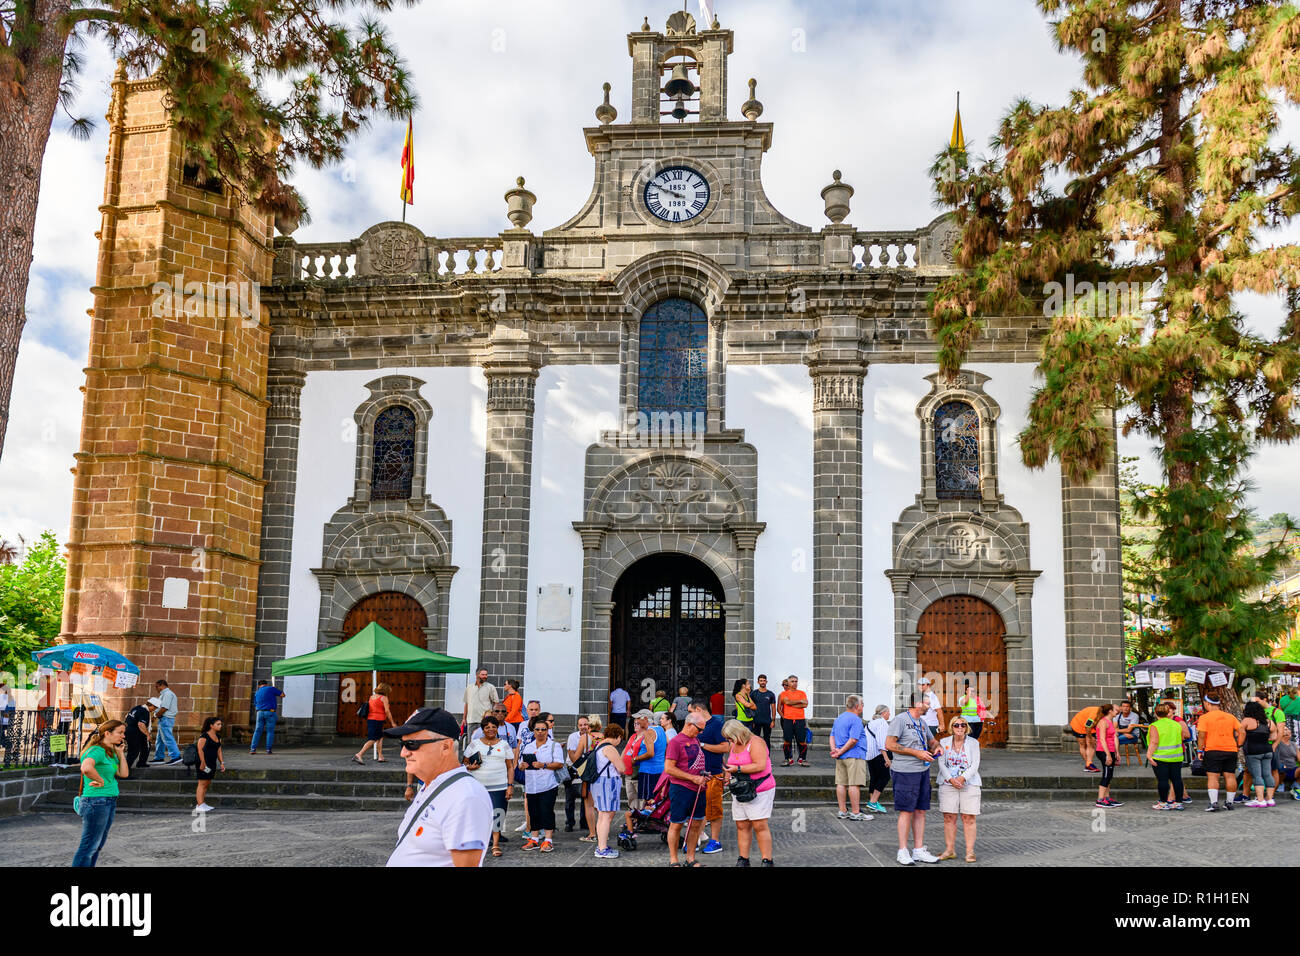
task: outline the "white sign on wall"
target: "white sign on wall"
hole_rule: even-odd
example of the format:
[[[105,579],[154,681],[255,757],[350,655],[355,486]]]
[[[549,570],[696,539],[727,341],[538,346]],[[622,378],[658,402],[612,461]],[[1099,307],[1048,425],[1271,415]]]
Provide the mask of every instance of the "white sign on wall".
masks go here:
[[[776,630],[775,639],[789,641],[791,633],[791,622],[787,621],[778,621],[776,624]]]
[[[188,578],[169,577],[164,579],[163,584],[162,607],[167,608],[184,609],[188,607],[190,582]]]
[[[550,584],[537,588],[537,631],[571,631],[573,588],[562,584]]]

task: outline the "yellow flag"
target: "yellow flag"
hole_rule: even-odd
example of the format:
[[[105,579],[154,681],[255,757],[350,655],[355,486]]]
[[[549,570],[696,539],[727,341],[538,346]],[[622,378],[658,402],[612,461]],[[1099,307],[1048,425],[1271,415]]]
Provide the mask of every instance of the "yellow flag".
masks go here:
[[[955,115],[952,133],[950,141],[950,148],[954,148],[965,152],[965,139],[960,114],[960,94],[958,93],[957,107]]]

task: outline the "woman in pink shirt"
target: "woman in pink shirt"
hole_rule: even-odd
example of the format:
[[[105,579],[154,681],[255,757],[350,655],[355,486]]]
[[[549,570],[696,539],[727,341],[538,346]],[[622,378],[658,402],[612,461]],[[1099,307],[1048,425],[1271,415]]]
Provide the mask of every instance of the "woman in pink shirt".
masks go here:
[[[738,866],[749,866],[751,835],[757,838],[763,866],[772,866],[772,838],[768,821],[772,812],[776,786],[769,750],[761,737],[756,736],[740,721],[732,719],[724,724],[721,734],[731,744],[724,766],[724,786],[731,782],[731,775],[738,772],[749,775],[756,785],[756,794],[753,799],[745,802],[732,798],[732,815],[737,827]]]
[[[1113,705],[1105,702],[1099,708],[1095,724],[1096,744],[1096,758],[1101,771],[1098,794],[1095,806],[1105,808],[1113,808],[1123,805],[1110,797],[1110,786],[1118,760],[1117,733],[1112,717]]]

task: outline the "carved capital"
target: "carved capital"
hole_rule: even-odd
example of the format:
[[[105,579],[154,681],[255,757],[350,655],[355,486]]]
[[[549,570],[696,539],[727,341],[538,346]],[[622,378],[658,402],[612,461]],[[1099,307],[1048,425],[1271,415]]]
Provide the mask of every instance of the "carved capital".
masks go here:
[[[890,579],[892,592],[897,596],[906,596],[910,590],[912,577],[912,573],[908,571],[886,571],[885,574]]]
[[[597,550],[601,547],[607,528],[604,524],[600,524],[585,522],[573,522],[573,527],[580,534],[583,550]]]
[[[269,406],[267,412],[268,419],[280,419],[294,421],[299,421],[301,417],[300,408],[300,396],[306,377],[304,373],[279,373],[269,381],[267,395]]]
[[[814,386],[813,393],[814,411],[835,410],[850,410],[862,412],[863,408],[862,386],[863,376],[861,372],[838,370],[819,371],[815,367],[812,371]]]
[[[445,593],[450,587],[455,573],[459,570],[459,566],[443,566],[445,567],[434,568],[432,572],[438,587],[439,591]]]
[[[488,386],[487,411],[530,411],[534,410],[534,387],[538,371],[531,369],[527,371],[488,371],[486,376]]]
[[[756,546],[756,540],[766,527],[766,523],[760,522],[758,523],[732,524],[729,528],[733,535],[738,550],[745,551],[753,551]]]

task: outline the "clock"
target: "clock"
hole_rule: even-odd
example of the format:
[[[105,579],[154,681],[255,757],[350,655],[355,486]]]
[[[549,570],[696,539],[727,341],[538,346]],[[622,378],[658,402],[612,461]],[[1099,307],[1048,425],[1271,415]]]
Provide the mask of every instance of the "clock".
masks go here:
[[[686,166],[671,166],[663,169],[649,179],[644,190],[644,202],[650,213],[660,220],[671,223],[686,222],[696,218],[706,207],[710,198],[709,184],[702,174]]]

